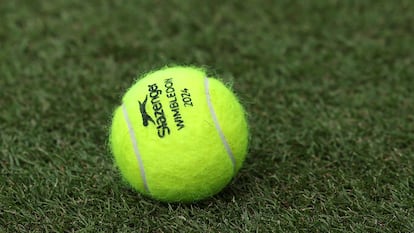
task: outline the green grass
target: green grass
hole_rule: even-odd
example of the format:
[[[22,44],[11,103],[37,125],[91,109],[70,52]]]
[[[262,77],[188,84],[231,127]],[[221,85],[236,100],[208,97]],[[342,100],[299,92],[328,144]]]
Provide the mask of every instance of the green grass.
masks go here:
[[[191,1],[99,1],[28,1],[0,1],[0,232],[265,232],[414,232],[414,224],[414,1],[348,1],[325,0],[317,1]],[[143,198],[122,183],[107,147],[108,131],[112,112],[126,89],[132,84],[136,76],[166,64],[190,64],[208,67],[233,85],[249,112],[252,138],[248,160],[236,179],[224,191],[212,198],[195,204],[166,204]]]

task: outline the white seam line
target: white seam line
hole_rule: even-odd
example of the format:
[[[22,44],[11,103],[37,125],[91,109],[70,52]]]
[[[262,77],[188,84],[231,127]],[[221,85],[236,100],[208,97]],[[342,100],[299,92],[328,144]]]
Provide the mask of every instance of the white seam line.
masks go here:
[[[233,173],[235,173],[236,168],[236,164],[234,156],[229,144],[228,143],[222,130],[219,123],[215,112],[213,107],[210,94],[208,77],[205,77],[204,81],[206,98],[207,98],[207,102],[211,116],[212,118],[216,129],[227,152],[228,156],[232,163],[233,169]]]
[[[127,124],[130,137],[133,147],[135,155],[137,159],[140,170],[140,174],[143,182],[144,188],[147,193],[150,193],[147,182],[143,164],[141,157],[141,155],[139,151],[136,138],[130,119],[129,119],[127,110],[125,105],[123,102],[122,106],[124,117]]]

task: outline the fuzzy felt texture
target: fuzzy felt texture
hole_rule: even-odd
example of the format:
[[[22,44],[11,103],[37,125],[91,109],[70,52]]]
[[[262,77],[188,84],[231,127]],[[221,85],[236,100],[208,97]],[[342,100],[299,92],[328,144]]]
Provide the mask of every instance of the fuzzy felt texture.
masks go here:
[[[126,108],[131,127],[134,132],[137,146],[142,163],[143,173],[140,167],[125,117],[122,107],[118,107],[114,113],[110,136],[110,143],[116,163],[126,181],[135,189],[141,193],[159,200],[169,202],[189,202],[204,199],[217,193],[225,187],[240,168],[246,156],[248,144],[248,128],[244,110],[237,98],[222,82],[213,78],[208,78],[210,99],[219,124],[236,162],[234,167],[213,121],[211,113],[208,107],[204,83],[206,75],[205,71],[199,68],[178,66],[166,68],[148,74],[133,85],[124,96],[122,101]],[[145,174],[145,180],[141,174]]]

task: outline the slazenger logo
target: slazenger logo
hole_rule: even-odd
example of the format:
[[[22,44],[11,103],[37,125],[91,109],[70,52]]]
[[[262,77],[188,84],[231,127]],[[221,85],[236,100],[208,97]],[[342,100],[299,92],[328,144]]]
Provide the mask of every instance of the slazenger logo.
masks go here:
[[[155,124],[154,120],[151,117],[147,112],[146,109],[146,104],[148,99],[148,95],[146,95],[145,100],[143,102],[139,101],[138,100],[139,104],[140,110],[142,118],[143,126],[147,127],[149,124],[149,122],[153,122],[151,123]]]
[[[170,134],[170,129],[168,126],[166,117],[164,112],[162,103],[160,101],[160,95],[163,93],[158,88],[157,84],[148,85],[149,96],[148,94],[143,101],[138,101],[142,118],[142,123],[144,127],[148,126],[150,122],[157,127],[157,135],[161,138],[165,137],[165,136]],[[153,114],[154,118],[152,118],[150,114],[146,111],[146,105],[148,100],[148,96],[150,97],[150,102],[152,106]]]

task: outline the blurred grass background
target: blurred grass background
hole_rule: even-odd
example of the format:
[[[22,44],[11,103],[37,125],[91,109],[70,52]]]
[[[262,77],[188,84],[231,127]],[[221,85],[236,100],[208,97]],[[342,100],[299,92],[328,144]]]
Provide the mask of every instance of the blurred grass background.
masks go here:
[[[126,1],[91,1],[71,0],[39,1],[15,0],[0,3],[0,232],[414,232],[414,26],[414,2],[409,0],[349,1],[330,0],[312,1],[265,0],[261,1]],[[122,95],[138,75],[167,64],[188,64],[207,67],[232,85],[249,111],[252,137],[249,155],[244,167],[231,185],[215,197],[202,202],[188,205],[159,203],[142,197],[122,183],[106,144],[111,115]]]

